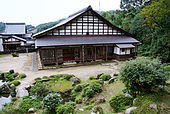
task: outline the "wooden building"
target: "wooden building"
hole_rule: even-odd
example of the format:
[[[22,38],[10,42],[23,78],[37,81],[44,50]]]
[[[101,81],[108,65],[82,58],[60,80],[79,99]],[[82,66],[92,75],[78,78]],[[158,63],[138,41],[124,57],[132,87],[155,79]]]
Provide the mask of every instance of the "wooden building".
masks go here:
[[[26,28],[25,23],[5,23],[5,31],[1,33],[0,34],[0,52],[3,53],[15,52],[22,51],[22,52],[25,51],[25,48],[34,48],[34,44],[35,44],[34,40],[32,36],[32,33],[28,33],[26,32]]]
[[[88,7],[83,9],[71,15],[66,19],[55,26],[34,35],[33,37],[36,38],[35,45],[39,54],[42,65],[42,66],[50,64],[62,64],[63,62],[72,61],[81,62],[101,60],[118,59],[118,60],[133,57],[137,54],[137,46],[138,46],[140,42],[133,38],[133,36],[127,32],[115,26],[109,22],[93,10],[91,6]]]

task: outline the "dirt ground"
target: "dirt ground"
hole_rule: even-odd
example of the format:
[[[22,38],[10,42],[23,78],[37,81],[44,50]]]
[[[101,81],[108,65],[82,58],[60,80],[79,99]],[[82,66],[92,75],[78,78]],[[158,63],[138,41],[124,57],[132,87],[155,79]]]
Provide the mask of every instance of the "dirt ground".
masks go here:
[[[88,77],[91,76],[96,76],[101,73],[107,73],[113,75],[114,73],[118,73],[118,70],[122,62],[117,61],[113,61],[109,63],[104,63],[96,65],[80,66],[76,67],[62,68],[46,70],[40,70],[36,72],[33,72],[32,69],[32,59],[33,53],[29,53],[28,57],[25,53],[22,54],[20,54],[19,57],[13,57],[10,55],[0,55],[0,72],[6,72],[10,70],[10,69],[14,69],[16,73],[17,72],[20,73],[24,73],[28,76],[25,79],[21,80],[21,85],[18,87],[24,87],[33,83],[35,78],[39,77],[48,76],[56,74],[73,74],[77,77],[78,77],[83,81],[89,80],[88,79]]]

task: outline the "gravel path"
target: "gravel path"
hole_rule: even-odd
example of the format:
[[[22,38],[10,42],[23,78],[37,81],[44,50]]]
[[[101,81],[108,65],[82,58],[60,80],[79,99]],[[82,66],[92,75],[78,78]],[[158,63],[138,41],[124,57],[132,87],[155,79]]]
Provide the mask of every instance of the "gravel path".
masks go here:
[[[10,69],[14,69],[16,71],[14,72],[24,73],[28,76],[25,79],[21,80],[21,85],[17,86],[20,88],[22,88],[33,83],[35,78],[39,77],[48,76],[56,74],[73,74],[77,77],[78,77],[83,81],[89,80],[88,79],[88,77],[91,76],[95,76],[101,73],[107,73],[113,75],[114,73],[118,73],[118,71],[119,65],[123,62],[115,61],[114,61],[110,63],[104,63],[96,65],[83,66],[75,67],[64,68],[45,70],[37,70],[37,72],[35,72],[36,70],[36,65],[33,65],[32,58],[36,56],[32,56],[36,54],[32,53],[29,53],[28,57],[24,52],[24,54],[20,54],[19,57],[13,57],[10,55],[0,55],[0,72],[6,72],[10,70]],[[34,70],[32,69],[33,67],[34,69]]]

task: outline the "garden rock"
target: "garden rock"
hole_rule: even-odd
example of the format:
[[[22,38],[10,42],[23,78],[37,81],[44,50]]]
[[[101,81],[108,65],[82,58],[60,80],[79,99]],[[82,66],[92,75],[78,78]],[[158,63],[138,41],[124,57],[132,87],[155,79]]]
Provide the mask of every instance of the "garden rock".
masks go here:
[[[126,93],[123,95],[127,97],[133,98],[130,94]]]
[[[11,88],[16,86],[13,84],[10,85]]]
[[[42,79],[42,82],[46,82],[50,80],[51,79]]]
[[[29,91],[31,89],[32,85],[27,85],[26,84],[25,89]]]
[[[34,108],[30,108],[28,111],[28,113],[35,113],[35,112]]]
[[[94,106],[92,110],[91,114],[96,114],[95,111],[97,111],[97,114],[99,114],[99,112],[103,112],[103,110],[101,106]]]
[[[79,111],[84,112],[84,109],[78,109]]]
[[[127,109],[126,108],[125,114],[130,114],[131,111],[136,109],[138,107],[131,107]]]
[[[76,77],[72,77],[70,80],[72,84],[72,86],[74,86],[80,83],[80,79]]]
[[[108,84],[110,84],[114,82],[116,78],[117,77],[111,77],[113,78],[109,79]]]
[[[103,73],[97,75],[97,79],[99,79],[101,75],[105,74]]]
[[[154,109],[157,110],[157,104],[149,104],[149,108],[150,107]]]
[[[101,97],[97,99],[96,102],[97,103],[104,103],[106,101],[104,97]]]
[[[24,88],[17,88],[16,91],[16,97],[21,98],[25,96],[28,96],[29,95],[28,91]]]
[[[9,94],[11,89],[10,88],[8,84],[6,83],[5,83],[1,86],[0,87],[0,94]]]

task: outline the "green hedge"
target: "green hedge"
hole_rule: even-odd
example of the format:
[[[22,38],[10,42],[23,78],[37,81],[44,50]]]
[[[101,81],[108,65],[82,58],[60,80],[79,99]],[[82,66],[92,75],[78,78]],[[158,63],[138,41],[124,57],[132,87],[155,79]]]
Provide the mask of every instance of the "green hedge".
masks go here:
[[[130,105],[131,107],[133,103],[133,99],[129,97],[125,97],[124,95],[120,95],[112,97],[109,101],[110,106],[114,109],[115,112],[120,112],[130,107]]]
[[[14,80],[9,83],[10,85],[14,84],[16,86],[20,85],[20,82],[18,80]]]

